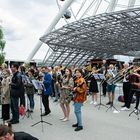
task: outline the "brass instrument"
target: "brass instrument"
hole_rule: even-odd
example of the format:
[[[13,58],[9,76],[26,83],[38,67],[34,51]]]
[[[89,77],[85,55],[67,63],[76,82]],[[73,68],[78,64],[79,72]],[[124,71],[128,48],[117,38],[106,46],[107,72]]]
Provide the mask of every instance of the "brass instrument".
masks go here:
[[[108,73],[109,72],[107,72],[104,77],[105,78],[101,81],[100,85],[101,85],[106,81],[107,83],[112,76],[113,78],[113,75]]]
[[[102,70],[100,69],[93,71],[89,74],[88,74],[83,78],[85,79],[89,77],[94,75],[94,74],[99,72],[100,71]]]
[[[108,73],[105,75],[105,80],[110,80],[108,79],[114,76]]]
[[[124,75],[128,76],[130,72],[130,71],[133,67],[133,65],[127,68],[128,69],[123,69],[118,72],[114,78],[109,81],[110,82],[114,84],[115,84],[122,81],[124,76]]]
[[[132,70],[132,73],[137,73],[135,72],[140,71],[140,67],[136,68],[138,69]]]

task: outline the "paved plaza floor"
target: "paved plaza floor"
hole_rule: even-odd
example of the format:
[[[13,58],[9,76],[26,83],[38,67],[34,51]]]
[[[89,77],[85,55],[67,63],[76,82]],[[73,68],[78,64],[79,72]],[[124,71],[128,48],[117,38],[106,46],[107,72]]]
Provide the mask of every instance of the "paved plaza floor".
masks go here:
[[[140,140],[140,120],[137,120],[137,116],[134,114],[130,117],[129,118],[129,113],[133,110],[134,106],[134,105],[131,106],[131,110],[129,111],[122,112],[122,111],[118,113],[113,113],[113,110],[111,109],[106,112],[106,108],[101,106],[100,110],[96,107],[94,105],[90,105],[91,97],[88,97],[87,101],[84,105],[82,109],[83,123],[84,128],[82,131],[76,132],[75,133],[74,128],[71,127],[73,123],[77,122],[76,121],[73,109],[72,103],[71,102],[71,107],[70,120],[66,122],[63,122],[59,120],[63,115],[60,107],[58,103],[53,103],[53,101],[51,98],[50,101],[51,115],[43,117],[43,120],[53,124],[51,125],[50,125],[43,123],[43,126],[41,123],[33,127],[31,127],[31,125],[39,121],[40,121],[40,111],[39,96],[36,95],[35,98],[36,105],[35,106],[35,110],[31,117],[27,118],[26,116],[24,119],[20,118],[20,123],[18,124],[13,125],[13,129],[16,131],[24,131],[29,133],[37,137],[41,140]],[[121,108],[122,103],[117,102],[117,98],[120,93],[119,88],[118,88],[115,101],[115,106],[119,111]],[[103,99],[103,103],[107,103],[108,99],[107,97],[102,97]]]

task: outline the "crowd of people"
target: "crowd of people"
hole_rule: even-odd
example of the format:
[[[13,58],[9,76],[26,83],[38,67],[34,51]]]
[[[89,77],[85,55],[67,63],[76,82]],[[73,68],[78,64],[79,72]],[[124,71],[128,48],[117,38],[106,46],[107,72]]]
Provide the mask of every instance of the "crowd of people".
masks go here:
[[[11,124],[15,124],[19,123],[19,119],[20,113],[18,108],[23,107],[29,112],[33,114],[35,106],[34,96],[36,93],[42,96],[42,101],[44,108],[44,112],[41,116],[46,116],[52,112],[49,105],[49,97],[54,98],[54,102],[59,102],[60,106],[62,110],[63,116],[60,120],[64,122],[68,121],[69,119],[71,109],[70,104],[72,100],[74,104],[74,112],[76,119],[76,123],[71,126],[75,127],[75,131],[79,131],[83,129],[82,115],[82,111],[81,109],[83,105],[86,101],[87,95],[90,94],[91,96],[91,100],[90,104],[97,105],[98,101],[97,98],[99,90],[98,87],[98,80],[102,87],[102,91],[104,98],[108,92],[108,102],[105,104],[108,105],[113,106],[113,102],[115,97],[115,93],[116,83],[122,79],[123,85],[124,104],[121,109],[122,111],[129,110],[134,93],[139,92],[140,86],[140,77],[139,68],[138,64],[134,64],[130,67],[128,63],[123,64],[123,68],[119,70],[117,68],[115,65],[111,64],[107,65],[106,60],[103,60],[102,65],[97,68],[97,66],[93,66],[89,69],[89,65],[86,65],[82,68],[71,67],[65,68],[61,66],[55,66],[54,68],[50,67],[43,66],[39,68],[33,66],[27,69],[23,66],[19,66],[13,63],[10,69],[4,62],[0,68],[0,81],[2,112],[2,117],[3,121],[7,121],[11,123]],[[136,94],[136,104],[135,109],[138,110],[139,98],[138,94]],[[42,88],[40,89],[35,88],[34,80],[40,84]],[[25,93],[29,101],[29,108],[26,104]],[[102,79],[96,77],[100,74],[102,74]],[[12,117],[10,114],[11,111]]]

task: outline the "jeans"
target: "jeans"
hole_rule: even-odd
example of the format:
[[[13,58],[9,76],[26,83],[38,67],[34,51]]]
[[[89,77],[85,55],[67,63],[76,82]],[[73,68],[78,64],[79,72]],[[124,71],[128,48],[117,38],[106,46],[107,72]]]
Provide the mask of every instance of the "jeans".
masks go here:
[[[55,84],[54,85],[55,95],[55,99],[58,100],[60,95],[60,89],[59,85]]]
[[[35,105],[34,100],[34,94],[27,94],[28,98],[30,102],[30,109],[34,109],[34,103]]]
[[[81,103],[74,103],[74,110],[76,117],[78,125],[78,126],[82,126],[82,120],[81,111],[81,107],[84,105]]]
[[[19,97],[11,97],[11,107],[12,117],[13,121],[19,121]]]

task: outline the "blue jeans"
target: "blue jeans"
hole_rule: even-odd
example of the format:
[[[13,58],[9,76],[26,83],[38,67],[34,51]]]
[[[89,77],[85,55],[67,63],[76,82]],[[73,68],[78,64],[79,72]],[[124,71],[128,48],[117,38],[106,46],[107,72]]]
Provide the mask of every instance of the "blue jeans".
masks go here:
[[[19,97],[11,97],[11,105],[12,119],[15,121],[19,121]]]
[[[82,120],[81,111],[81,107],[84,105],[81,103],[74,103],[74,110],[76,117],[78,125],[78,126],[82,126]]]
[[[27,94],[28,98],[30,102],[30,109],[34,109],[34,94]]]

